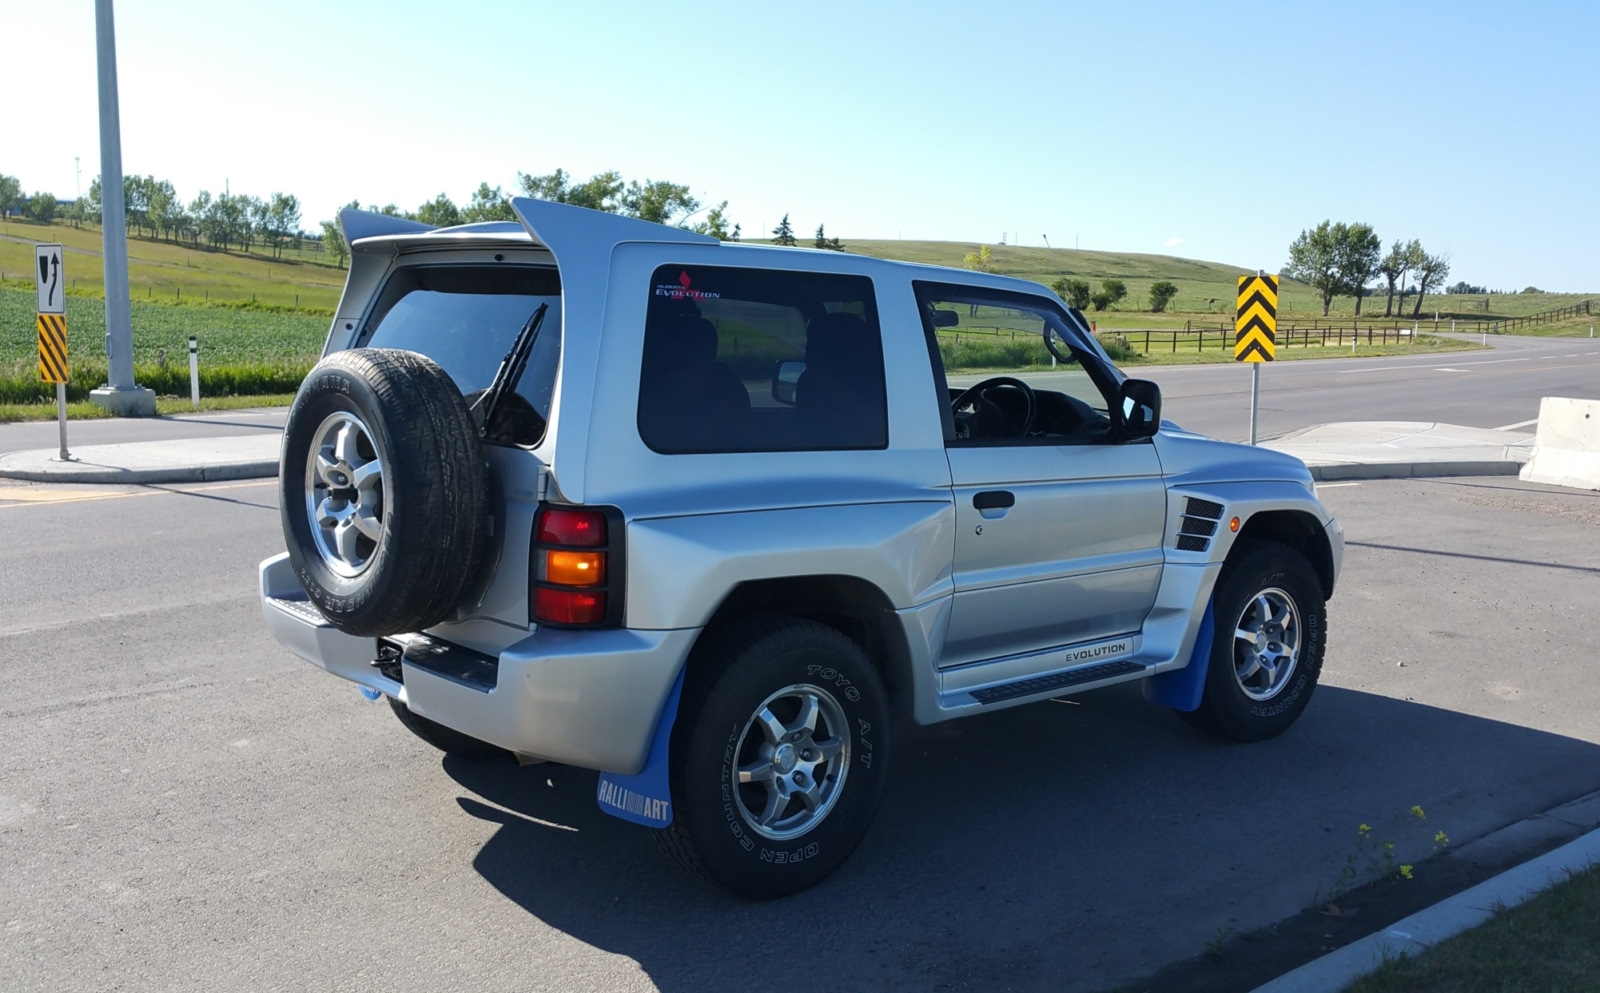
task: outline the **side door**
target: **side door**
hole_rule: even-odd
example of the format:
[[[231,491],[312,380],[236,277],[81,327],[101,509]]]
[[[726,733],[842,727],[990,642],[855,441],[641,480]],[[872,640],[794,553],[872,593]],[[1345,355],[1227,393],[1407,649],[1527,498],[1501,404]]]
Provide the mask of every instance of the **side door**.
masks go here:
[[[1163,568],[1166,497],[1159,458],[1150,440],[1121,441],[1109,413],[1121,375],[1088,343],[1056,302],[1039,297],[960,285],[917,283],[918,298],[928,332],[961,362],[963,348],[1012,342],[1041,342],[1047,328],[1069,361],[1012,377],[959,376],[945,386],[951,398],[966,392],[961,410],[946,417],[946,439],[957,518],[952,612],[940,668],[1029,653],[1137,632],[1154,603]],[[1039,668],[1059,668],[1061,660],[1052,655]]]

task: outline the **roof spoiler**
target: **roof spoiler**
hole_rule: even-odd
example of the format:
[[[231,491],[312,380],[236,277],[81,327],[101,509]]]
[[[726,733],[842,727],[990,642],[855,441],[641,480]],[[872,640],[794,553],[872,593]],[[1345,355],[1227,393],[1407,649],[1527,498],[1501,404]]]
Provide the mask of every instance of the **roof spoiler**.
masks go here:
[[[348,245],[364,238],[389,235],[418,233],[435,230],[434,226],[398,216],[351,208],[343,208],[338,215],[339,224]]]
[[[564,249],[570,251],[579,246],[601,248],[607,257],[613,245],[623,242],[668,242],[698,244],[717,244],[718,240],[690,230],[642,220],[608,212],[527,197],[515,197],[509,204],[534,241],[547,247],[560,259]]]

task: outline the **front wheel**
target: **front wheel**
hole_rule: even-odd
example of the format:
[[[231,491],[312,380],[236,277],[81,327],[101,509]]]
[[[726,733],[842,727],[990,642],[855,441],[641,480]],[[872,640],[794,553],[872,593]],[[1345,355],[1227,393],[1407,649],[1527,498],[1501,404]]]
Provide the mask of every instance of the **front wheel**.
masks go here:
[[[1198,710],[1180,716],[1216,736],[1235,741],[1258,741],[1281,734],[1293,724],[1308,704],[1318,681],[1324,653],[1326,612],[1321,586],[1309,562],[1297,550],[1275,542],[1243,541],[1234,549],[1219,578],[1212,602],[1216,626],[1202,701]]]
[[[740,895],[762,900],[784,896],[814,885],[844,863],[866,833],[881,795],[887,767],[889,710],[881,679],[862,649],[842,632],[817,622],[786,617],[758,617],[712,633],[696,654],[673,733],[670,768],[674,823],[657,834],[665,851],[686,867]]]

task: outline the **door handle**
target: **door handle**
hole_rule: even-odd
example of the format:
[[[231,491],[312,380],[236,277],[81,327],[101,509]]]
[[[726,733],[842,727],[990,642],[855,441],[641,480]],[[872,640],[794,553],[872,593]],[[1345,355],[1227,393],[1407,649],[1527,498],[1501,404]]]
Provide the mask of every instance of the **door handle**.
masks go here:
[[[1011,491],[1001,490],[993,490],[977,492],[973,498],[973,507],[978,510],[1002,509],[1011,508],[1015,503],[1015,496]]]

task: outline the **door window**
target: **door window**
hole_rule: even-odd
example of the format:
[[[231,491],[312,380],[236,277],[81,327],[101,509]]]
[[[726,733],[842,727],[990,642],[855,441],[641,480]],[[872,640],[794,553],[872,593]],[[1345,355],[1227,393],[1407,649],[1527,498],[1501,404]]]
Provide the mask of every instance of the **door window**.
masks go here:
[[[985,446],[1015,444],[1096,444],[1114,441],[1110,409],[1122,377],[1060,307],[1044,299],[1023,294],[954,285],[917,282],[916,289],[938,381],[946,380],[943,353],[963,342],[979,345],[1043,340],[1047,335],[1059,354],[1055,367],[1041,365],[1024,372],[964,375],[955,385],[944,381],[947,443],[954,446]]]

